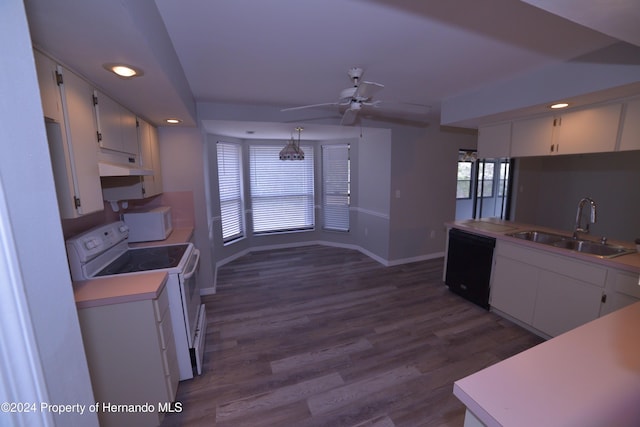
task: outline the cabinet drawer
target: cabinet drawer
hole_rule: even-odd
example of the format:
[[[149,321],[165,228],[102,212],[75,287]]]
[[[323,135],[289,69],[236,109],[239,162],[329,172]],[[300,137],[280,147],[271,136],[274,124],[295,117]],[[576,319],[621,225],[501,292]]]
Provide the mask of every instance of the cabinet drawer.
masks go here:
[[[166,285],[161,292],[161,293],[157,299],[153,300],[154,309],[156,320],[157,322],[161,322],[169,308],[169,303],[168,294]]]

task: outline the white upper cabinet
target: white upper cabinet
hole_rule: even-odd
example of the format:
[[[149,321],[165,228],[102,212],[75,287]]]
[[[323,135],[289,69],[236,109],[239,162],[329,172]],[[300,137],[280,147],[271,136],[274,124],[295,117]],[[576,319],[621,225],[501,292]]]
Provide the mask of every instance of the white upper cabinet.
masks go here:
[[[622,109],[621,103],[602,106],[569,112],[554,116],[547,116],[515,121],[512,125],[511,157],[517,157],[540,156],[558,154],[577,154],[615,151]]]
[[[554,118],[550,116],[516,121],[512,123],[511,157],[521,157],[538,156],[551,154],[553,147],[553,140]]]
[[[560,116],[560,120],[554,130],[555,154],[574,154],[604,152],[611,152],[615,150],[622,108],[622,104],[612,104],[595,108],[591,108],[567,113]]]
[[[505,158],[510,156],[511,136],[511,122],[499,124],[489,125],[480,127],[478,131],[478,157],[483,159],[498,158]]]
[[[159,145],[157,128],[139,118],[139,141],[141,149],[141,161],[143,168],[155,171],[153,175],[143,177],[143,197],[151,197],[162,193],[162,185],[160,159]]]
[[[95,111],[98,128],[98,138],[101,148],[134,155],[138,155],[139,151],[137,135],[136,116],[116,102],[107,96],[95,90]]]
[[[138,138],[140,149],[140,155],[138,160],[138,164],[141,168],[146,169],[153,170],[153,175],[139,176],[115,177],[103,178],[102,183],[102,191],[104,199],[108,201],[130,200],[141,199],[155,196],[162,193],[162,184],[160,168],[160,162],[157,129],[153,126],[142,119],[138,119]]]
[[[621,151],[634,150],[640,150],[640,98],[630,101],[626,105],[626,110],[624,118],[619,150]]]
[[[55,181],[61,217],[66,218],[74,218],[104,209],[98,165],[98,153],[99,149],[96,139],[96,126],[93,108],[93,88],[85,81],[71,72],[58,66],[58,71],[61,76],[61,97],[64,116],[64,122],[55,122],[56,126],[49,124],[47,128]]]
[[[61,76],[58,72],[56,63],[45,55],[37,51],[33,51],[37,70],[39,86],[44,116],[54,120],[59,123],[63,123],[64,119],[59,83]]]

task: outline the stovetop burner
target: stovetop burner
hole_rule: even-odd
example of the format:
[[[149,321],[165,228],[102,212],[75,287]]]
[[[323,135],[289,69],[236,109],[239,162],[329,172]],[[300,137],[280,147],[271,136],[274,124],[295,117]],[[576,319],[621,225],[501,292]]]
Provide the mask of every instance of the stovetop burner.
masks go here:
[[[189,245],[172,245],[168,246],[149,247],[132,249],[128,250],[96,274],[96,277],[103,276],[162,269],[173,268],[177,266],[186,250]]]

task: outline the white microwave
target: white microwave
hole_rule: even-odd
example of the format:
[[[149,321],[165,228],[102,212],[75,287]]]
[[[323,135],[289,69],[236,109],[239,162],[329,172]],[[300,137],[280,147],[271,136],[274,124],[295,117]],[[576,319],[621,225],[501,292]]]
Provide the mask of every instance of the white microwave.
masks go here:
[[[134,210],[123,213],[123,220],[129,229],[128,242],[134,242],[160,241],[167,238],[173,230],[171,214],[171,207],[163,206],[147,210]]]

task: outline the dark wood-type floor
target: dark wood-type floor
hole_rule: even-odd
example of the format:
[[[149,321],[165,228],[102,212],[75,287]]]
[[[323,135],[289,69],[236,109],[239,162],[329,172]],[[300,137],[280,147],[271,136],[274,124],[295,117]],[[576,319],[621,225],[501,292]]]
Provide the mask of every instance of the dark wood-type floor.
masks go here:
[[[162,426],[377,426],[463,426],[464,406],[452,395],[453,382],[492,364],[540,343],[541,339],[449,292],[442,282],[443,259],[386,267],[356,251],[321,246],[254,252],[220,268],[216,295],[204,297],[208,318],[203,376],[180,383],[177,398],[183,405],[183,412],[165,416]]]

